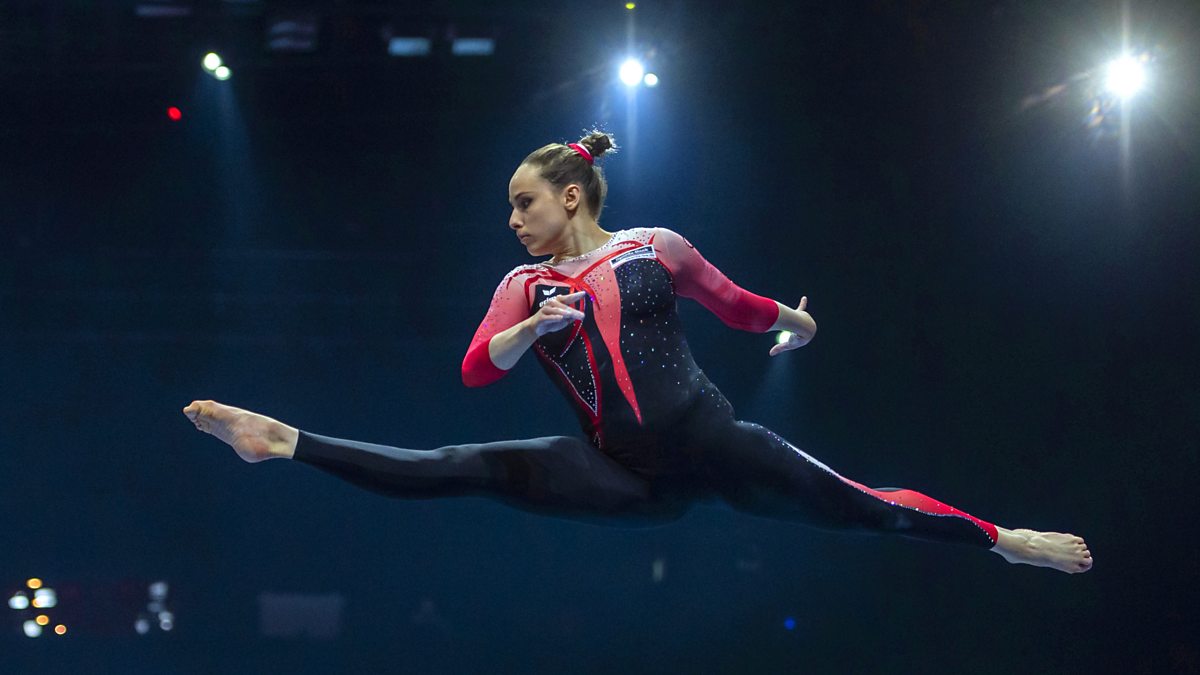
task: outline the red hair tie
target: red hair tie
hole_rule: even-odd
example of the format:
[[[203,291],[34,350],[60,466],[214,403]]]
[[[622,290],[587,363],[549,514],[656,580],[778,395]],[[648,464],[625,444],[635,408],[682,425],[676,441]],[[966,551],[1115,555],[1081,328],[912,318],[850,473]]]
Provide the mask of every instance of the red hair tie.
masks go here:
[[[578,143],[572,143],[567,145],[585,158],[589,165],[594,164],[594,158],[590,152],[585,147]]]

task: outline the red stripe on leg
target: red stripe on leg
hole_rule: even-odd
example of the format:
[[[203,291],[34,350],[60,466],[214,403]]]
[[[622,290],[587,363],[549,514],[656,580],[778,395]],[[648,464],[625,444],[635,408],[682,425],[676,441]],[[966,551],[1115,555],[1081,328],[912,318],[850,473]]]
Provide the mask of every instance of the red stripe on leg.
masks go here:
[[[998,532],[996,526],[973,516],[965,512],[915,491],[905,489],[892,491],[882,491],[873,489],[843,477],[839,476],[842,481],[853,486],[862,491],[888,503],[900,506],[931,515],[960,517],[969,520],[985,532],[992,542],[996,543],[998,539]]]

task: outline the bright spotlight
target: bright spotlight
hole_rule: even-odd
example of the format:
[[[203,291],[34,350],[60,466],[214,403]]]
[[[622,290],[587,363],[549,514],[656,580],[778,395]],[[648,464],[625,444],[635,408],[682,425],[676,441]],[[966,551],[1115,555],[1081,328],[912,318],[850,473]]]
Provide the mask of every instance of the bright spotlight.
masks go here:
[[[790,338],[792,334],[788,331],[781,331],[776,335],[776,340],[777,344],[783,344],[787,342]]]
[[[619,77],[624,84],[631,87],[635,86],[642,81],[644,74],[644,66],[638,61],[634,59],[629,59],[622,64],[619,71]]]
[[[214,76],[219,80],[223,81],[229,79],[231,75],[231,72],[229,68],[225,66],[218,66],[213,72]]]
[[[644,78],[643,83],[648,87],[654,87],[658,85],[659,79],[657,75],[653,73],[647,73]]]
[[[1110,63],[1107,72],[1106,89],[1121,98],[1128,98],[1138,91],[1145,82],[1145,72],[1139,59],[1126,55]]]
[[[202,62],[203,66],[207,71],[212,72],[216,70],[223,65],[222,59],[215,53],[207,53]]]
[[[36,623],[38,622],[31,620],[24,621],[23,627],[25,635],[31,638],[35,638],[41,635],[43,630],[41,626]]]

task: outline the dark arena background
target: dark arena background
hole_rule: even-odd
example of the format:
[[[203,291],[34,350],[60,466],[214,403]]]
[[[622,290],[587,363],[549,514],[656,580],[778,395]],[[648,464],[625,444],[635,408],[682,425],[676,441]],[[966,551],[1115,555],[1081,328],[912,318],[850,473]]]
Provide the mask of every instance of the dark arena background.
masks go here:
[[[1200,6],[1193,2],[1039,0],[791,2],[369,2],[9,0],[0,4],[0,587],[0,673],[1199,673],[1196,517],[1200,288]],[[573,142],[594,127],[613,133],[621,150],[600,160],[611,182],[602,227],[664,226],[684,234],[741,287],[795,306],[803,295],[821,330],[807,347],[772,358],[773,335],[732,331],[693,301],[679,302],[695,358],[746,419],[764,424],[851,479],[915,488],[1004,526],[1084,535],[1097,563],[1086,575],[1018,565],[970,547],[822,531],[705,504],[662,528],[616,529],[527,514],[478,497],[406,502],[377,495],[295,462],[246,463],[180,413],[192,399],[216,399],[325,435],[417,448],[578,432],[571,410],[528,356],[504,380],[483,389],[464,388],[459,365],[498,281],[515,265],[533,261],[508,228],[507,181],[526,154],[549,141]]]

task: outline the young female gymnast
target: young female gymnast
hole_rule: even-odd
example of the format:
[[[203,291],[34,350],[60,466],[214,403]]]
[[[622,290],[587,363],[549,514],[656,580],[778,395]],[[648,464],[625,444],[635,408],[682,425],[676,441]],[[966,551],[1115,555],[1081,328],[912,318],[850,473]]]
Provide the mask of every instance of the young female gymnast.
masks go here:
[[[532,256],[552,256],[545,262],[514,268],[501,282],[463,360],[462,375],[467,386],[482,386],[500,379],[530,349],[575,410],[586,438],[559,436],[415,450],[333,438],[302,431],[268,417],[211,401],[194,401],[182,411],[201,430],[219,437],[249,463],[277,457],[299,460],[365,488],[402,499],[482,494],[524,510],[560,517],[622,525],[656,524],[678,519],[695,501],[721,499],[740,511],[829,529],[898,534],[919,539],[984,546],[1008,560],[1075,573],[1090,570],[1093,559],[1082,538],[1069,534],[1002,528],[912,490],[868,487],[844,477],[764,427],[736,419],[732,407],[693,360],[676,311],[676,297],[693,298],[733,328],[757,332],[788,330],[788,340],[770,349],[771,356],[806,345],[817,332],[804,297],[795,309],[739,288],[702,256],[683,236],[664,228],[636,228],[609,233],[598,224],[608,185],[594,160],[614,147],[610,136],[596,131],[574,144],[548,144],[527,156],[509,181],[510,228]]]

